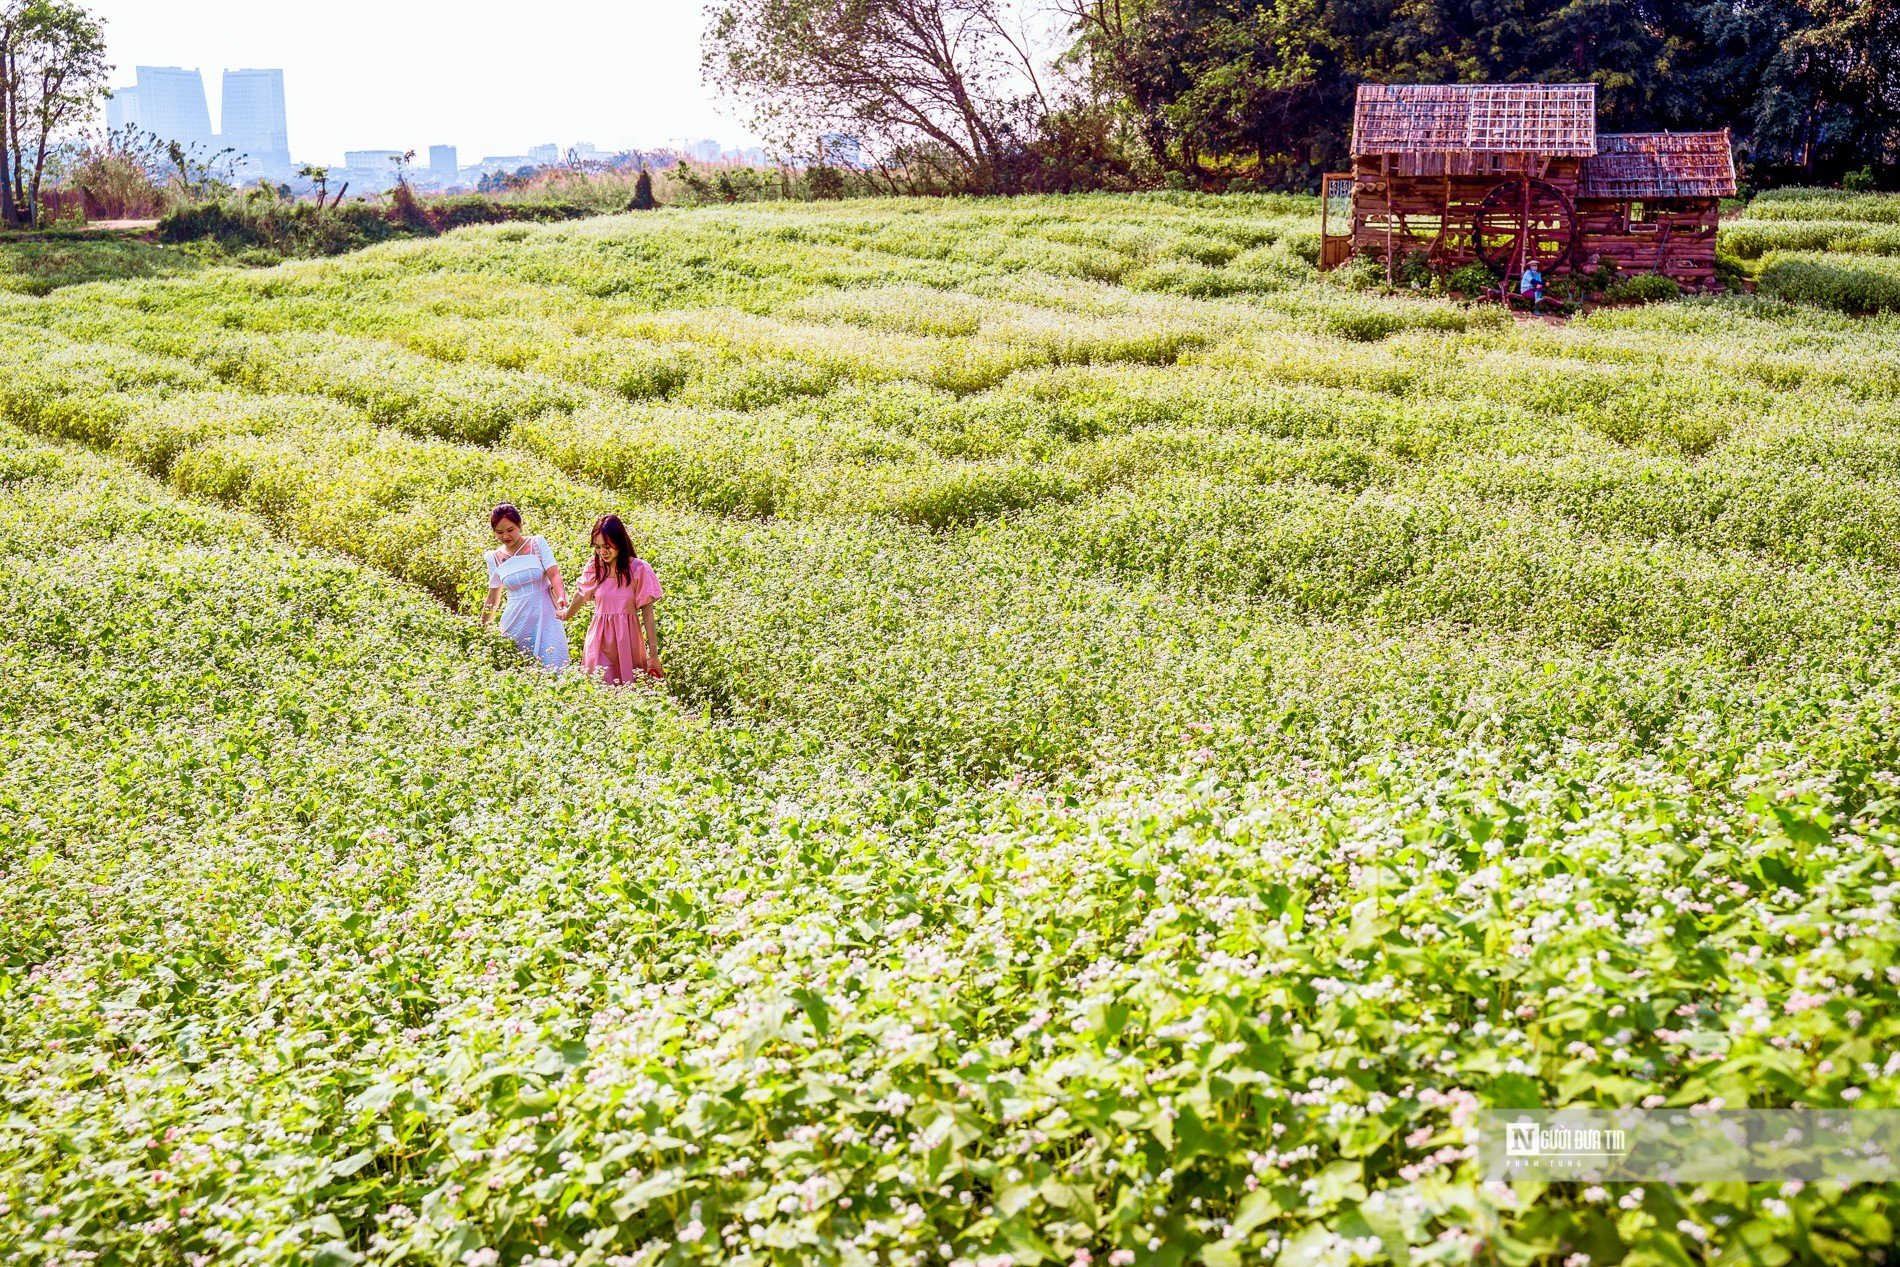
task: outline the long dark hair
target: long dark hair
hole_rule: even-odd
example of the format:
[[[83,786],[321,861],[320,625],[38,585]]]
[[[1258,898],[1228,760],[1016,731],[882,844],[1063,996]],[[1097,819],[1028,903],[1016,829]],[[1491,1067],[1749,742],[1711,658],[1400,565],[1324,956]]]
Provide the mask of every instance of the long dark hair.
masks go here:
[[[631,583],[630,563],[637,557],[629,535],[621,519],[615,514],[605,514],[597,520],[590,534],[590,547],[595,537],[605,538],[616,550],[615,570],[622,583]],[[598,570],[598,561],[596,557],[593,563]]]
[[[503,519],[512,521],[518,526],[522,525],[522,515],[513,503],[504,502],[495,507],[491,513],[491,528],[496,528]]]

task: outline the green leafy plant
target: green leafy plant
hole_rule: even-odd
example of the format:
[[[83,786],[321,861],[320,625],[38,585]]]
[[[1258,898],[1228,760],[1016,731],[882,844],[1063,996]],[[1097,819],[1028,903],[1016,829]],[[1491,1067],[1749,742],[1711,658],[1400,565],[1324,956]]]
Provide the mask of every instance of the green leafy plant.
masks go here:
[[[1824,307],[1859,315],[1900,311],[1900,263],[1875,260],[1852,261],[1812,254],[1774,253],[1765,259],[1756,279],[1760,292],[1794,302]]]
[[[1329,276],[1348,289],[1364,291],[1383,288],[1387,285],[1386,266],[1379,260],[1366,256],[1355,256],[1345,264],[1333,270]]]
[[[1605,288],[1602,293],[1605,301],[1611,303],[1635,303],[1644,304],[1670,301],[1681,297],[1681,287],[1674,279],[1658,274],[1638,274],[1619,279]]]
[[[1441,285],[1440,274],[1434,267],[1427,253],[1421,250],[1414,250],[1406,253],[1400,262],[1396,275],[1397,284],[1405,288],[1415,290],[1431,290]]]
[[[1445,280],[1446,288],[1451,292],[1468,298],[1497,288],[1498,278],[1492,270],[1481,262],[1472,261],[1451,272]]]
[[[844,197],[846,193],[846,185],[844,174],[834,167],[817,163],[806,170],[803,182],[809,197],[815,200],[834,200]]]

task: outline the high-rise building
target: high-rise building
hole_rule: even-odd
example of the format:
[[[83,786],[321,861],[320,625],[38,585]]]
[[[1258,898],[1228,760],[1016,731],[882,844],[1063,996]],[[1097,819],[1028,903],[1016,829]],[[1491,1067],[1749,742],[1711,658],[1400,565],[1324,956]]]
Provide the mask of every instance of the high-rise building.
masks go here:
[[[701,162],[710,163],[719,162],[722,152],[722,148],[716,140],[706,139],[692,143],[691,154]]]
[[[212,148],[213,134],[201,73],[196,69],[138,66],[136,70],[139,126],[162,141],[175,141],[207,152]]]
[[[283,73],[281,69],[224,70],[223,82],[220,143],[247,157],[250,164],[270,174],[284,174],[292,167],[288,142]]]
[[[111,90],[106,105],[108,129],[115,131],[127,127],[137,127],[141,123],[138,101],[138,89],[132,85]]]
[[[527,155],[533,163],[540,165],[550,165],[560,162],[561,156],[559,146],[554,143],[531,146]]]
[[[429,147],[429,159],[428,170],[433,177],[444,183],[454,183],[458,176],[458,156],[457,147],[450,145],[438,145]]]

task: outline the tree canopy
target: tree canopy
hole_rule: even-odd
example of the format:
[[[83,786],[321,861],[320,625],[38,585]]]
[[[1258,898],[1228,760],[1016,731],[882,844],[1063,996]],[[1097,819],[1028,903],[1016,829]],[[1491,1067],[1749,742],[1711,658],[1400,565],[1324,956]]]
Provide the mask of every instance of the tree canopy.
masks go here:
[[[1067,181],[1134,173],[1220,189],[1235,181],[1304,189],[1345,157],[1354,88],[1361,82],[1593,82],[1605,130],[1731,128],[1752,180],[1828,179],[1869,166],[1890,183],[1900,172],[1900,0],[1080,0],[715,0],[705,60],[712,79],[750,107],[755,122],[779,140],[812,149],[820,132],[851,134],[875,157],[898,167],[927,161],[960,190],[1008,190],[1031,185],[1022,173],[1063,168]],[[1053,36],[1042,50],[1026,33],[1041,30]]]
[[[111,67],[106,61],[103,25],[82,6],[65,0],[0,0],[0,225],[32,225],[37,223],[40,187],[56,136],[89,118],[103,93]]]

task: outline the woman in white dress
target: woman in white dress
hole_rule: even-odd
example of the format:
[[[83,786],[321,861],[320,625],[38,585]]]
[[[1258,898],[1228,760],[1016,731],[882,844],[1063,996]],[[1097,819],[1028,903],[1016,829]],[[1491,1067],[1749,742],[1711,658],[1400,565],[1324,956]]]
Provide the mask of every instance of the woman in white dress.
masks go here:
[[[524,534],[520,511],[511,503],[502,503],[491,514],[491,526],[499,547],[484,553],[489,587],[481,618],[484,626],[501,606],[501,630],[548,669],[561,669],[570,663],[566,628],[556,608],[565,603],[564,583],[550,546],[542,536]],[[507,597],[505,607],[500,604],[505,590]]]

